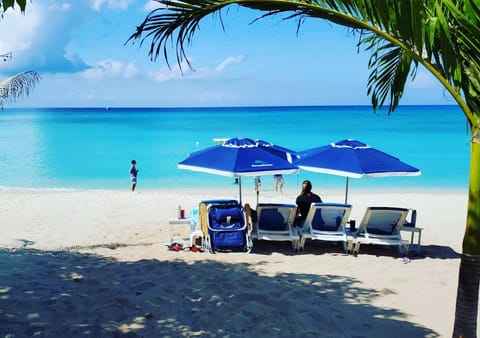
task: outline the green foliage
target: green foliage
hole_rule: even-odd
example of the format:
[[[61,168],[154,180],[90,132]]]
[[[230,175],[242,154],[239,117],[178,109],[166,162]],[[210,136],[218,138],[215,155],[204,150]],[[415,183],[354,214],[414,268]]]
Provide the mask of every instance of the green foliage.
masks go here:
[[[12,102],[23,96],[28,96],[35,85],[39,82],[41,78],[39,74],[33,71],[28,71],[21,73],[0,82],[0,107],[3,107],[4,102]],[[26,6],[26,0],[0,0],[0,12],[3,18],[3,13],[10,8],[15,9],[15,5],[19,6],[22,13],[24,13]]]
[[[480,77],[480,2],[468,0],[461,1],[445,0],[444,4],[451,16],[450,25],[452,31],[454,47],[458,58],[460,61],[460,66],[455,75],[456,85],[461,88],[468,106],[476,113],[471,119],[470,124],[476,129],[480,128],[480,85],[479,81]]]
[[[25,11],[26,5],[26,0],[2,0],[0,3],[0,11],[2,14],[7,10],[10,8],[14,9],[16,4],[19,6],[22,13]]]

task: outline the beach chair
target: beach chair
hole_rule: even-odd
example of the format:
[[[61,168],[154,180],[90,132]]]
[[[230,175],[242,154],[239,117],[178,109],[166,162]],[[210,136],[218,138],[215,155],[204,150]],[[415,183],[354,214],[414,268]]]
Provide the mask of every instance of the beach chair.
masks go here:
[[[342,242],[344,250],[347,251],[351,245],[348,244],[353,241],[353,237],[348,236],[346,227],[345,226],[351,213],[352,206],[348,204],[324,203],[312,203],[309,212],[301,229],[300,250],[303,250],[306,239],[325,241],[329,241]]]
[[[292,204],[259,203],[261,204],[257,204],[256,213],[256,221],[251,216],[251,207],[246,203],[245,210],[246,208],[248,222],[253,225],[252,238],[257,240],[278,241],[291,241],[293,250],[297,250],[300,237],[297,233],[294,232],[293,225],[295,214],[296,206]]]
[[[245,212],[242,206],[235,200],[206,200],[199,203],[200,219],[200,224],[203,236],[202,242],[205,249],[214,253],[220,250],[227,251],[241,251],[250,252],[253,245],[251,238],[251,228],[247,225]]]
[[[361,244],[370,244],[396,246],[401,253],[408,253],[409,242],[402,239],[400,232],[410,209],[393,207],[368,207],[359,226],[357,231],[353,235],[355,243],[354,253],[358,254]]]

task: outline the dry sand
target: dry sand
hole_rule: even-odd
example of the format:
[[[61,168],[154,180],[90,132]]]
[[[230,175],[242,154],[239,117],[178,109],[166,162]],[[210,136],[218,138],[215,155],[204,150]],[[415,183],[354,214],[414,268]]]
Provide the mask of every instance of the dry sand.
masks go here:
[[[216,190],[142,191],[137,192],[105,190],[66,191],[0,190],[0,337],[9,337],[342,337],[450,337],[453,325],[459,261],[466,214],[467,191],[365,192],[351,191],[349,202],[353,205],[351,219],[360,220],[367,206],[396,206],[414,208],[418,211],[417,225],[424,228],[421,251],[412,250],[408,263],[392,248],[363,245],[359,256],[345,254],[340,247],[329,243],[307,242],[303,253],[293,253],[288,242],[255,242],[251,253],[216,253],[167,250],[171,235],[168,219],[175,216],[179,204],[188,212],[202,199],[221,198],[237,198],[235,189]],[[289,189],[282,194],[263,190],[260,195],[261,202],[293,202],[298,191]],[[328,191],[320,193],[325,202],[343,202],[342,191]],[[255,193],[244,188],[243,201],[255,205]]]

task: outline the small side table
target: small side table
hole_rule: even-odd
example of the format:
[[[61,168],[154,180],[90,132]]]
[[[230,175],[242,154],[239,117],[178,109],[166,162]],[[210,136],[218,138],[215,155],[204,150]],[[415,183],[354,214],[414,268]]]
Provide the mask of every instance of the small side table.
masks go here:
[[[180,243],[185,246],[185,242],[190,240],[191,226],[191,218],[169,218],[168,223],[169,221],[170,239],[170,244],[176,243]]]
[[[409,232],[411,233],[410,244],[411,246],[416,245],[419,251],[421,250],[421,237],[423,228],[419,227],[415,227],[403,226],[400,231]],[[416,244],[414,242],[415,233],[419,234],[418,235]]]
[[[169,218],[169,223],[170,225],[183,224],[189,224],[191,223],[191,219],[189,218]]]

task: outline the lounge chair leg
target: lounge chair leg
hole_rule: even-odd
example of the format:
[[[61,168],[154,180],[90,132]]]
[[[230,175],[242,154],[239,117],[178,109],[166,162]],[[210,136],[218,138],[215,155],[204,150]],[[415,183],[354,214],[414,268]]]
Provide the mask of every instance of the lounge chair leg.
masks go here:
[[[306,237],[301,237],[300,240],[300,246],[299,251],[303,251],[305,245],[306,239]]]
[[[347,246],[346,251],[348,253],[352,252],[353,242],[352,238],[351,240],[350,238],[347,242]]]
[[[360,248],[360,244],[361,244],[358,240],[355,244],[354,254],[357,255],[358,255]]]
[[[299,240],[295,239],[293,240],[292,241],[292,249],[295,251],[293,252],[297,252],[299,247]]]
[[[247,236],[246,243],[247,243],[246,246],[246,253],[250,253],[253,248],[253,242],[250,236]]]

